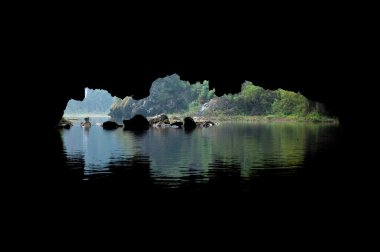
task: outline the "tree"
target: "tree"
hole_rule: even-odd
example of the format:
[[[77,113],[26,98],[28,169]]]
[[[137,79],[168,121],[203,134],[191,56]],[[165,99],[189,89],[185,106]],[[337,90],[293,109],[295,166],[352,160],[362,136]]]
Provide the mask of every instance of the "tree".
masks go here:
[[[272,106],[272,109],[274,113],[278,114],[291,115],[289,114],[303,115],[307,112],[308,104],[308,102],[306,98],[299,93],[296,93],[280,89],[278,90],[277,91],[278,97],[275,101]]]

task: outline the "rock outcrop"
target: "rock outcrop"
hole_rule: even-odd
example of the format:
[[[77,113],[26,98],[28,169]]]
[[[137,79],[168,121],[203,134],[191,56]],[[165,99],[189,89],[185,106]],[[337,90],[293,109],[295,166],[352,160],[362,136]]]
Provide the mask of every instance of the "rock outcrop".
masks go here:
[[[126,130],[133,130],[137,131],[141,130],[145,130],[149,129],[149,121],[142,115],[135,115],[134,117],[129,120],[123,120],[124,128]]]
[[[116,129],[120,127],[122,127],[122,125],[118,125],[116,122],[112,121],[107,121],[102,124],[103,129],[112,130],[112,129]]]
[[[146,117],[153,116],[164,113],[166,114],[173,113],[179,113],[187,111],[189,107],[189,103],[193,101],[199,94],[192,90],[190,83],[181,80],[178,74],[173,74],[173,75],[158,79],[153,82],[151,87],[149,96],[140,100],[136,100],[128,97],[119,100],[112,105],[109,115],[114,118],[129,118],[137,114],[140,114]]]
[[[196,128],[197,126],[197,125],[193,119],[194,118],[189,117],[185,117],[187,118],[184,118],[184,129],[187,130],[191,130]]]

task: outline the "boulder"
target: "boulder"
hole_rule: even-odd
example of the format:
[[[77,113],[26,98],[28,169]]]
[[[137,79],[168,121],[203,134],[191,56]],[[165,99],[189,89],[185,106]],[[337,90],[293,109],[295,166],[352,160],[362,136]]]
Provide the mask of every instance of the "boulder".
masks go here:
[[[201,126],[204,127],[208,127],[215,126],[215,123],[211,121],[206,121],[202,122]]]
[[[129,120],[123,120],[124,128],[126,130],[148,130],[150,125],[148,120],[142,115],[135,115],[134,117]]]
[[[178,128],[181,128],[183,126],[183,122],[178,122],[180,121],[172,123],[169,125],[173,127],[174,126]]]
[[[64,128],[65,129],[69,129],[73,126],[72,122],[64,118],[61,118],[60,122],[59,122],[57,126],[56,124],[56,128],[60,129]]]
[[[111,130],[113,129],[117,129],[118,127],[122,127],[115,122],[113,121],[107,121],[102,124],[103,129]]]
[[[192,120],[194,119],[190,117],[186,117],[185,119],[184,117],[184,129],[187,130],[191,130],[195,128],[196,128],[197,125],[196,124],[194,120]]]

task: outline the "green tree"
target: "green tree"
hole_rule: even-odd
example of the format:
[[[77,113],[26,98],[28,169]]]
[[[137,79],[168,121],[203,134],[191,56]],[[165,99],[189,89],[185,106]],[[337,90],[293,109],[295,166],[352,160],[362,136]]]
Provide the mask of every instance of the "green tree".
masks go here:
[[[286,91],[282,89],[277,90],[278,95],[276,100],[275,101],[272,106],[273,113],[278,114],[290,115],[291,114],[301,115],[305,115],[307,111],[308,107],[308,102],[306,98],[299,93],[295,93],[290,91]]]

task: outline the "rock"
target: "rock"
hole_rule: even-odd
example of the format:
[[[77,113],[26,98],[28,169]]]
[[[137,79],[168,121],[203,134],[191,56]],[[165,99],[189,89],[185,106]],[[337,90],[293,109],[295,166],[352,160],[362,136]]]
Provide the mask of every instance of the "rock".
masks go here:
[[[202,127],[208,127],[215,126],[216,124],[216,123],[209,120],[203,117],[195,117],[193,118],[197,126]]]
[[[168,115],[162,114],[160,115],[158,115],[154,117],[149,118],[149,123],[151,126],[155,124],[161,123],[166,124],[170,124],[170,122],[167,116]]]
[[[64,118],[61,118],[61,119],[57,126],[55,127],[59,129],[65,128],[63,129],[70,129],[71,127],[72,126],[73,126],[72,122]]]
[[[215,123],[211,121],[206,121],[201,123],[203,124],[200,126],[204,127],[208,127],[215,126]]]
[[[72,125],[70,124],[60,124],[55,127],[58,129],[62,129],[62,128],[66,129],[70,129]]]
[[[129,120],[123,120],[124,128],[126,130],[148,130],[150,125],[148,120],[142,115],[135,115],[134,117]]]
[[[197,125],[196,124],[194,120],[192,120],[194,119],[190,117],[186,117],[185,119],[184,117],[184,129],[187,130],[191,130],[195,128],[196,128]]]
[[[122,127],[115,122],[113,121],[107,121],[105,122],[104,122],[102,126],[104,130],[105,129],[108,130],[117,129],[118,127]]]
[[[152,126],[156,128],[161,128],[170,127],[171,125],[166,123],[160,122],[152,125]]]
[[[179,128],[181,128],[183,126],[183,122],[173,122],[175,123],[171,123],[170,126],[173,126],[171,127],[175,126]]]
[[[92,122],[87,121],[86,122],[82,122],[81,125],[83,127],[84,127],[88,128],[92,126],[91,123]]]
[[[192,92],[192,88],[189,83],[185,84],[177,74],[176,74],[162,78],[156,79],[151,85],[149,96],[139,100],[135,100],[131,98],[126,98],[117,102],[117,104],[112,105],[110,112],[110,116],[117,118],[121,117],[123,118],[127,117],[129,118],[136,114],[140,114],[148,117],[157,115],[163,113],[176,113],[180,111],[188,111],[188,104],[194,100],[193,96],[186,93]],[[165,95],[162,95],[164,91]],[[152,126],[154,123],[151,123]]]

